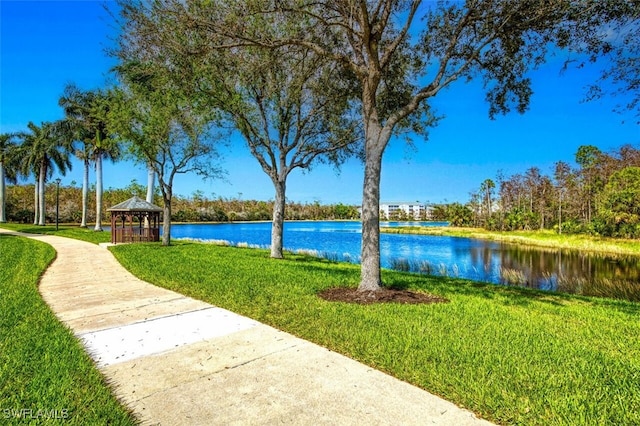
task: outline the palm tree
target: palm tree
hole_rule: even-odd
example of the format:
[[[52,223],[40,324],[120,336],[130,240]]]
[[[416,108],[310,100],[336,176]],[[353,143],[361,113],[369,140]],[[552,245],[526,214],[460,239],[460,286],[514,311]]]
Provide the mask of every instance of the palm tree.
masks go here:
[[[16,144],[13,143],[14,134],[6,133],[4,134],[0,134],[0,223],[6,222],[6,197],[5,180],[15,181],[16,173],[15,166],[8,165],[12,159]]]
[[[102,215],[103,176],[102,167],[103,159],[107,159],[111,161],[116,161],[120,156],[120,150],[119,145],[110,139],[103,139],[99,138],[95,141],[98,142],[93,147],[93,157],[96,167],[96,222],[94,230],[97,231],[102,231],[101,223]]]
[[[23,141],[21,146],[22,164],[21,173],[28,175],[32,173],[36,174],[36,212],[34,224],[45,225],[46,210],[45,205],[45,186],[47,178],[51,177],[55,167],[63,176],[72,166],[69,156],[70,146],[60,134],[61,122],[51,123],[46,122],[38,126],[29,121],[28,126],[30,133],[19,134]]]
[[[75,85],[70,84],[65,87],[64,92],[58,103],[63,108],[66,118],[70,125],[69,129],[71,134],[69,135],[74,144],[74,155],[83,162],[82,203],[82,208],[81,227],[86,228],[87,226],[89,174],[90,161],[91,157],[91,134],[88,128],[86,117],[89,106],[89,100],[87,95],[79,90]]]
[[[91,161],[95,162],[96,172],[96,224],[94,230],[101,232],[103,179],[102,166],[103,159],[117,160],[120,155],[119,145],[109,136],[107,129],[107,115],[110,108],[109,95],[100,90],[92,91],[82,91],[73,84],[66,86],[63,96],[59,100],[59,105],[63,107],[66,115],[74,124],[75,140],[82,144],[81,149],[76,149],[75,155],[84,162],[83,191],[83,218],[81,226],[86,227],[88,191],[88,182],[89,166]]]
[[[74,154],[79,159],[83,161],[83,169],[82,192],[82,204],[81,227],[86,229],[87,225],[88,203],[89,177],[90,157],[91,154],[90,149],[90,145],[85,142],[81,142],[81,147],[75,149]]]

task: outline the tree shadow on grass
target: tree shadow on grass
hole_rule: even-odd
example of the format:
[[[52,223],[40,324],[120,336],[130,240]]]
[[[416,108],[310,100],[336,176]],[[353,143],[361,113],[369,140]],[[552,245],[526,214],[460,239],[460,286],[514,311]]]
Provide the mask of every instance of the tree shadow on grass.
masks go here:
[[[525,306],[529,305],[533,302],[541,302],[557,306],[562,306],[574,302],[598,303],[598,301],[588,297],[561,293],[551,293],[546,291],[533,289],[507,286],[496,284],[449,277],[420,275],[411,273],[391,271],[387,271],[384,275],[386,286],[392,289],[401,289],[416,288],[434,292],[441,295],[458,295],[468,297],[477,297],[494,301],[505,304]]]
[[[318,289],[319,296],[326,300],[333,301],[342,301],[362,304],[391,302],[400,303],[429,303],[448,302],[449,295],[459,295],[469,297],[479,297],[492,300],[501,303],[516,304],[525,306],[534,301],[540,301],[560,306],[580,298],[579,296],[550,293],[537,290],[501,286],[494,284],[449,277],[431,276],[388,270],[383,270],[383,289],[376,294],[372,292],[361,293],[356,290],[360,277],[359,266],[304,254],[291,254],[281,261],[289,262],[297,269],[314,274],[325,274],[329,272],[335,279]],[[328,270],[327,265],[337,266]]]
[[[515,305],[525,307],[529,306],[533,303],[543,303],[560,307],[578,303],[603,307],[632,315],[640,315],[640,303],[623,300],[612,299],[563,293],[559,293],[527,288],[522,288],[455,278],[436,276],[427,276],[409,273],[390,271],[384,277],[388,287],[400,289],[413,288],[424,289],[441,295],[448,296],[458,295],[468,297],[477,297],[508,305]]]

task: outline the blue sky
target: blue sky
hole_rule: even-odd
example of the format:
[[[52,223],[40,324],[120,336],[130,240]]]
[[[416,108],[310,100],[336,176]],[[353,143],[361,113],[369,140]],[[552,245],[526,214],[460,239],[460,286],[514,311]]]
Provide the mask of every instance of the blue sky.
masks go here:
[[[582,104],[587,84],[595,81],[597,74],[593,69],[571,70],[560,74],[564,58],[561,54],[532,75],[534,93],[529,111],[524,115],[513,113],[490,121],[481,84],[459,82],[432,101],[438,113],[446,117],[430,133],[428,141],[414,139],[416,150],[408,149],[402,139],[392,140],[384,156],[380,197],[385,201],[462,202],[487,178],[495,179],[498,169],[508,175],[523,172],[532,165],[538,167],[545,173],[550,173],[554,163],[560,160],[571,162],[578,147],[589,143],[607,151],[627,143],[640,144],[640,127],[632,113],[620,114],[611,111],[621,98],[610,98]],[[86,90],[105,87],[109,80],[108,72],[114,61],[105,54],[116,32],[112,19],[103,7],[104,1],[13,1],[0,0],[0,132],[24,131],[29,120],[37,124],[62,118],[63,114],[57,103],[65,85],[71,82]],[[198,176],[178,175],[173,192],[187,196],[200,189],[207,197],[218,196],[265,200],[273,199],[273,185],[238,139],[233,139],[228,149],[223,149],[223,166],[228,173],[224,181],[202,181]],[[286,195],[291,201],[359,204],[361,200],[363,167],[359,160],[350,160],[338,173],[331,166],[317,165],[311,171],[291,173]],[[127,163],[105,164],[105,187],[125,187],[133,178],[144,185],[147,173],[142,167]],[[64,184],[81,183],[81,164],[75,161],[73,170],[62,178]]]

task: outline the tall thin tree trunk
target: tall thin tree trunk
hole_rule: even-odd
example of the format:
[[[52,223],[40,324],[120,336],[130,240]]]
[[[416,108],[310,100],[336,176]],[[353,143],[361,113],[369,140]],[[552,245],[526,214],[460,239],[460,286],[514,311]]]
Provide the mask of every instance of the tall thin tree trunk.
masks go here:
[[[559,215],[558,226],[559,234],[562,234],[562,191],[560,191],[559,198]]]
[[[46,171],[46,167],[43,163],[40,168],[39,183],[39,218],[38,225],[43,226],[46,224],[46,216],[45,193],[45,185]]]
[[[5,175],[4,168],[2,162],[0,162],[0,223],[6,223],[6,201],[5,203],[6,196]]]
[[[148,173],[147,188],[146,201],[149,203],[153,203],[154,188],[155,178],[155,172],[151,165],[149,163],[147,171]]]
[[[36,178],[34,184],[34,220],[33,224],[36,225],[38,224],[39,202],[39,180],[40,179]]]
[[[365,167],[363,190],[362,213],[362,237],[361,260],[361,281],[358,288],[359,291],[378,291],[382,286],[380,258],[380,232],[379,225],[380,213],[379,209],[380,199],[380,188],[381,166],[383,149],[373,149],[367,148]]]
[[[86,228],[87,226],[88,202],[88,197],[89,175],[89,159],[84,159],[83,181],[82,184],[82,212],[81,227]]]
[[[102,205],[103,187],[102,164],[102,155],[98,154],[96,158],[96,221],[94,231],[102,231],[101,223],[102,219]]]
[[[283,259],[283,230],[285,213],[286,201],[285,192],[286,194],[286,182],[281,180],[274,180],[274,184],[276,192],[273,210],[273,215],[271,235],[271,258]]]

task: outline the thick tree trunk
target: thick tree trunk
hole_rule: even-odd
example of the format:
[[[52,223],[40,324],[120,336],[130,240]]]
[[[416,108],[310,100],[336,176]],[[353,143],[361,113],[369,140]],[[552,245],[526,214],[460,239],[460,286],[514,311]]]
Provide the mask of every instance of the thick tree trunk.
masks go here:
[[[379,209],[380,199],[380,188],[381,166],[383,149],[372,147],[373,143],[367,140],[364,180],[363,187],[362,216],[362,237],[361,260],[361,281],[357,291],[376,291],[381,289],[382,285],[380,266],[380,236],[379,223],[380,213]]]
[[[45,193],[45,189],[46,167],[42,164],[40,168],[39,185],[39,193],[38,197],[39,205],[39,216],[38,225],[43,226],[46,224],[46,213],[45,196],[44,198]]]
[[[149,203],[153,203],[154,186],[155,180],[155,172],[151,165],[148,165],[148,173],[147,188],[146,201]]]
[[[89,163],[88,159],[85,159],[84,162],[83,178],[82,187],[82,212],[81,227],[86,228],[87,226],[88,201],[89,173]]]
[[[102,217],[102,205],[103,187],[102,164],[102,155],[98,155],[96,159],[96,221],[94,231],[102,231],[101,223]]]
[[[6,221],[5,199],[6,199],[5,175],[3,164],[0,161],[0,223],[5,223]]]
[[[162,246],[169,246],[171,239],[171,209],[172,195],[170,190],[164,193],[163,198],[164,203],[163,212],[163,227]]]
[[[273,215],[271,237],[271,258],[283,259],[283,231],[285,212],[286,200],[285,196],[286,190],[286,181],[274,181],[275,191],[276,189],[275,200],[273,210]]]

